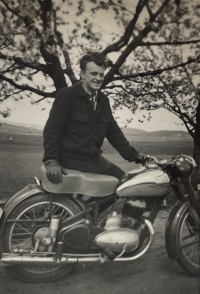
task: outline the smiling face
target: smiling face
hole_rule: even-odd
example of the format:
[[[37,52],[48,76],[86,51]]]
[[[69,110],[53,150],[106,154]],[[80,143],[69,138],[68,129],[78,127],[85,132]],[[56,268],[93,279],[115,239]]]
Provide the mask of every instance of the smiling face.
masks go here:
[[[105,67],[96,65],[93,61],[86,63],[86,70],[81,72],[81,77],[84,81],[90,93],[92,94],[99,90],[103,82],[104,77]]]

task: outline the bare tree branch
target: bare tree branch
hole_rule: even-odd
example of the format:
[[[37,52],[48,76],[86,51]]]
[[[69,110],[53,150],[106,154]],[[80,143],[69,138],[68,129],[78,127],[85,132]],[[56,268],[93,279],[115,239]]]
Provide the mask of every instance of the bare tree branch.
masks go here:
[[[0,70],[0,74],[4,74],[9,72],[12,71],[16,70],[18,68],[16,67],[15,66],[16,63],[15,62],[7,68],[1,71]]]
[[[0,0],[0,2],[2,2],[8,10],[9,11],[18,17],[22,19],[23,19],[16,10],[14,10],[11,8],[10,7],[6,2],[8,1]]]
[[[167,105],[171,112],[172,112],[180,118],[183,122],[190,135],[194,138],[194,132],[189,128],[188,124],[192,126],[194,131],[195,124],[194,121],[190,118],[188,114],[184,112],[184,113],[182,112],[180,107],[176,101],[176,100],[172,98],[173,102],[175,105],[176,109],[170,104],[166,101],[164,101],[164,104]],[[160,80],[163,84],[166,90],[166,91],[170,96],[171,98],[171,94],[167,86],[161,77],[159,77]],[[174,111],[171,111],[172,110]]]
[[[122,92],[125,92],[130,95],[133,95],[130,93],[131,92],[126,89],[121,85],[113,85],[105,87],[106,91],[108,89],[120,88],[124,91]],[[134,95],[136,96],[140,96],[139,95],[135,93]]]
[[[33,76],[37,74],[39,72],[37,70],[33,72],[29,72],[28,74],[31,76]],[[21,75],[25,77],[27,77],[27,73],[24,74],[21,72],[20,73]]]
[[[127,44],[131,36],[139,17],[141,12],[146,4],[148,0],[139,0],[137,5],[135,14],[125,31],[124,35],[116,42],[111,45],[110,45],[105,49],[102,52],[102,54],[106,55],[111,52],[115,52],[118,51]]]
[[[189,125],[193,126],[193,131],[195,126],[194,120],[193,122],[190,117],[189,117],[187,113],[183,113],[180,108],[180,107],[176,102],[174,99],[173,101],[175,104],[178,110],[177,112],[176,110],[176,114],[178,113],[181,120],[182,120],[190,135],[194,138],[194,133],[189,127]]]
[[[36,101],[35,100],[33,104],[36,104],[46,99],[45,95],[44,97]]]
[[[48,15],[48,14],[52,12],[52,0],[42,0],[44,1],[38,0],[39,4],[40,4],[41,10],[40,16],[42,20],[43,24],[43,27],[45,31],[49,26]]]
[[[130,95],[134,96],[135,97],[140,97],[149,95],[153,95],[158,93],[158,91],[154,92],[148,92],[142,93],[138,93],[131,88],[129,91],[124,87],[121,85],[109,85],[111,86],[107,86],[105,87],[106,91],[108,89],[120,88],[125,92]],[[159,94],[162,94],[160,91]]]
[[[122,53],[116,62],[110,70],[106,75],[104,79],[103,87],[104,87],[112,80],[116,73],[117,75],[119,71],[119,69],[121,66],[126,60],[126,59],[130,54],[133,50],[135,50],[142,41],[144,37],[146,37],[151,30],[152,32],[152,27],[151,25],[157,17],[167,5],[168,4],[170,0],[165,0],[160,7],[153,15],[150,19],[149,21],[150,25],[147,24],[145,28],[140,32],[138,36],[136,36],[130,44],[128,44],[126,48]],[[146,3],[146,1],[145,0],[145,4],[143,1],[141,7],[142,5],[142,9]],[[132,30],[131,32],[132,35]],[[132,29],[132,25],[131,28]]]
[[[164,42],[143,42],[140,44],[138,45],[141,46],[154,46],[169,45],[181,45],[190,44],[199,43],[200,41],[200,39],[197,40],[183,41]]]
[[[44,92],[40,90],[34,88],[27,85],[20,85],[16,83],[11,79],[4,76],[0,74],[0,79],[3,80],[7,81],[7,82],[13,86],[18,89],[20,89],[24,91],[30,91],[42,96],[48,97],[55,98],[56,91],[52,92]]]
[[[24,91],[22,90],[18,90],[20,91],[13,92],[10,94],[5,95],[3,99],[0,99],[0,102],[2,102],[10,97],[14,97],[13,96],[18,94]]]
[[[134,15],[134,13],[123,6],[120,5],[115,3],[114,1],[110,0],[109,0],[109,4],[113,4],[112,5],[120,8],[125,11],[129,12],[129,13]]]
[[[72,83],[73,84],[77,82],[77,80],[72,69],[71,64],[70,58],[68,52],[64,50],[63,53],[65,59],[66,69],[64,71],[65,75],[66,73],[70,79]]]
[[[25,62],[22,58],[13,56],[8,56],[0,52],[0,58],[2,59],[11,61],[12,60],[16,63],[20,64],[25,67],[26,67],[40,71],[41,71],[46,74],[48,74],[47,68],[46,65],[38,63],[33,63],[35,62],[31,63]]]
[[[150,18],[153,17],[153,13],[150,7],[148,2],[147,1],[146,6],[147,10],[150,16]]]
[[[0,0],[6,7],[8,10],[22,20],[23,20],[24,24],[28,27],[34,22],[28,17],[27,16],[23,17],[19,14],[17,10],[13,10],[6,2],[8,1]]]
[[[177,68],[182,67],[191,63],[198,62],[199,62],[199,58],[193,59],[191,58],[186,62],[178,64],[174,66],[169,67],[161,69],[153,70],[154,71],[149,71],[138,73],[127,75],[121,75],[113,78],[113,81],[127,79],[127,80],[131,78],[141,77],[150,76],[150,75],[152,76],[161,74],[161,73],[166,71],[170,71]]]

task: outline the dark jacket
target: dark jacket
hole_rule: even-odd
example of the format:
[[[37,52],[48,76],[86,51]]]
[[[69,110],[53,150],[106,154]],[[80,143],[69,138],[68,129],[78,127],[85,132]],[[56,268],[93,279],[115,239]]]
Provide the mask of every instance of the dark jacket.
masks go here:
[[[44,129],[44,156],[43,161],[45,162],[50,159],[56,159],[62,164],[68,158],[82,159],[87,160],[91,159],[101,152],[100,147],[101,149],[105,136],[111,144],[120,154],[123,158],[132,161],[137,157],[138,153],[129,143],[114,119],[111,110],[108,97],[99,91],[98,96],[98,102],[95,112],[88,98],[87,94],[83,88],[81,82],[70,87],[59,90],[54,102],[48,119]]]

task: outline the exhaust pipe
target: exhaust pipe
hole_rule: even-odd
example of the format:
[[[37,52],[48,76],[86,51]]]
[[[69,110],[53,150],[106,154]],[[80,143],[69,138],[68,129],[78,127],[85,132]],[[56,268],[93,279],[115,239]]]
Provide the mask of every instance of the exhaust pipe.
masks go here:
[[[40,253],[41,256],[35,255],[38,253],[34,253],[34,255],[28,254],[30,255],[16,255],[12,253],[3,253],[1,260],[0,266],[23,265],[36,265],[41,264],[45,266],[46,265],[50,265],[54,266],[63,265],[69,263],[87,263],[98,262],[103,263],[107,261],[109,261],[108,260],[107,256],[102,257],[102,255],[100,254],[63,254],[61,259],[59,259],[59,262],[56,262],[55,256],[45,256],[45,253]],[[144,255],[150,248],[152,245],[154,238],[154,230],[152,225],[150,221],[146,219],[145,222],[149,230],[150,234],[150,238],[148,243],[146,247],[139,253],[134,256],[130,257],[117,257],[113,260],[115,261],[132,261],[137,259]],[[48,251],[47,255],[51,254]]]

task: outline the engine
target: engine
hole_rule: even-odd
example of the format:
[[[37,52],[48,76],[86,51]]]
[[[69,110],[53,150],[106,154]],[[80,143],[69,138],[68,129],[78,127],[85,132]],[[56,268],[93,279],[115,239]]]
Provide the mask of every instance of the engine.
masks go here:
[[[103,249],[109,248],[112,252],[121,252],[124,250],[128,252],[135,250],[139,244],[140,231],[139,220],[140,220],[146,205],[145,201],[135,200],[131,200],[124,203],[122,214],[119,214],[115,211],[114,211],[108,215],[105,226],[104,227],[105,231],[100,234],[96,236],[95,240],[94,240],[97,246]]]
[[[122,214],[124,217],[124,222],[126,218],[128,221],[128,226],[134,227],[135,224],[138,223],[138,222],[143,214],[144,211],[146,207],[146,202],[143,200],[130,200],[125,202],[123,207]],[[131,221],[131,225],[130,223]]]
[[[100,248],[104,251],[109,248],[112,252],[119,253],[123,251],[130,252],[138,248],[141,229],[140,221],[144,211],[146,207],[146,202],[143,200],[130,200],[125,202],[121,214],[113,211],[107,216],[106,220],[103,225],[98,227],[92,226],[92,222],[86,219],[79,220],[75,223],[73,223],[67,227],[64,225],[59,232],[58,239],[64,243],[64,252],[80,253],[84,253],[96,248]]]

